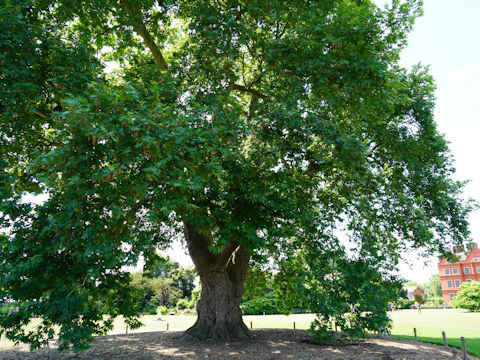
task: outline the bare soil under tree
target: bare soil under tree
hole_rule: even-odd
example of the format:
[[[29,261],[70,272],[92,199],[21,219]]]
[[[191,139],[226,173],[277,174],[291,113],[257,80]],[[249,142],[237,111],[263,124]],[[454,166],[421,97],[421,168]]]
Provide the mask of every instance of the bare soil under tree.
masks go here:
[[[229,341],[180,341],[181,332],[157,332],[106,336],[98,339],[92,344],[92,348],[81,353],[58,353],[54,344],[48,349],[30,353],[26,347],[22,347],[0,350],[0,360],[46,360],[73,359],[80,360],[103,359],[147,360],[158,359],[209,359],[254,360],[293,359],[323,359],[362,360],[366,359],[385,360],[415,359],[430,360],[452,360],[452,352],[444,350],[442,346],[405,340],[391,338],[383,336],[375,336],[354,344],[343,344],[324,346],[316,345],[308,342],[308,333],[303,330],[268,330],[252,330],[253,338]],[[468,357],[472,360],[478,359],[472,356]]]

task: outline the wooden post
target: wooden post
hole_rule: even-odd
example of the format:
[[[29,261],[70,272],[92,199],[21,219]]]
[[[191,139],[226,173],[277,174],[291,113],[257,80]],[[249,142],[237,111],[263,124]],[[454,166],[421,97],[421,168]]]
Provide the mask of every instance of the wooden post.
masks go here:
[[[293,323],[293,329],[295,330],[296,329],[296,325],[294,321]]]
[[[442,331],[442,335],[443,339],[444,347],[446,350],[448,347],[447,341],[446,339],[446,335],[444,331]]]
[[[463,354],[463,358],[461,359],[465,360],[468,360],[466,348],[465,339],[464,337],[461,337],[462,348]]]
[[[459,360],[457,356],[457,349],[454,347],[451,348],[452,352],[452,360]]]
[[[166,331],[169,331],[169,323],[167,323],[166,326]]]
[[[250,325],[251,329],[253,329],[253,325],[251,320]]]
[[[415,341],[418,342],[417,331],[415,327],[414,330]]]
[[[128,324],[126,327],[126,334],[128,334]]]

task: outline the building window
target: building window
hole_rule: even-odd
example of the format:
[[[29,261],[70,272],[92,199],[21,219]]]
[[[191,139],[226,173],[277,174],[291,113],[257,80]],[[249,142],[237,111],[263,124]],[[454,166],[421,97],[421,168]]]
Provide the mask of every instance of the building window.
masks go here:
[[[466,279],[466,282],[471,282],[473,280],[471,279]]]
[[[480,262],[480,257],[475,257],[474,260],[474,262]]]
[[[447,284],[448,288],[453,288],[453,284],[452,280],[447,280]]]
[[[452,271],[453,274],[458,274],[458,269],[457,268],[453,268]]]
[[[460,287],[460,280],[454,280],[455,284],[455,287],[458,288]]]
[[[464,273],[466,274],[470,274],[470,268],[468,267],[464,267]]]
[[[456,295],[452,293],[451,293],[449,295],[451,301],[454,297]]]
[[[477,266],[476,268],[476,272],[479,273],[480,273],[480,266]]]
[[[445,269],[445,275],[449,275],[450,274],[450,270],[449,269]]]

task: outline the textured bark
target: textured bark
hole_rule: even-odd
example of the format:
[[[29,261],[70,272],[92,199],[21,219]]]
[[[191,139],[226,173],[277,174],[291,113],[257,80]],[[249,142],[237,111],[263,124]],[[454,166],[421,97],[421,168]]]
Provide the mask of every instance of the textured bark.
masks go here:
[[[244,292],[244,286],[250,255],[243,245],[232,241],[228,244],[220,254],[213,254],[208,249],[211,240],[208,234],[202,234],[194,230],[191,225],[185,223],[185,236],[190,254],[200,277],[202,285],[201,297],[197,304],[197,311],[198,317],[196,323],[184,333],[183,339],[190,340],[219,339],[227,339],[242,338],[250,336],[249,330],[243,322],[240,306],[240,302]]]

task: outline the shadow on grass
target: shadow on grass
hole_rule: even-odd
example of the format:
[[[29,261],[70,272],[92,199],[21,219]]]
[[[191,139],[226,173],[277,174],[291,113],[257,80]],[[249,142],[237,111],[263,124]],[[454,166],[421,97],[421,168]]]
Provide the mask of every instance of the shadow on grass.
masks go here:
[[[475,356],[480,358],[480,338],[465,337],[465,341],[467,350],[467,353]],[[443,345],[443,337],[432,337],[418,336],[418,341],[436,344]],[[449,338],[447,333],[447,343],[449,347],[455,347],[461,350],[462,346],[460,338]],[[414,336],[404,335],[389,335],[389,337],[403,339],[411,340],[415,340]]]
[[[116,359],[135,360],[176,359],[180,360],[195,359],[219,359],[246,360],[257,359],[262,360],[285,359],[335,359],[339,360],[376,359],[388,360],[402,358],[450,359],[448,355],[435,347],[427,346],[418,346],[388,338],[365,340],[351,346],[318,346],[309,344],[304,341],[309,337],[305,330],[294,330],[264,329],[252,331],[254,337],[244,340],[222,341],[182,342],[177,339],[182,332],[157,332],[107,336],[96,339],[91,349],[78,353],[59,353],[55,348],[45,349],[32,353],[25,348],[16,348],[0,351],[0,359],[7,359],[11,360],[26,359],[32,360],[47,359],[53,360],[62,359],[90,360],[95,359]]]

